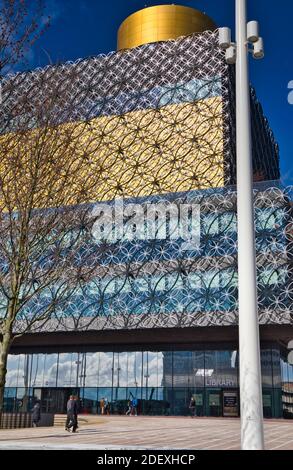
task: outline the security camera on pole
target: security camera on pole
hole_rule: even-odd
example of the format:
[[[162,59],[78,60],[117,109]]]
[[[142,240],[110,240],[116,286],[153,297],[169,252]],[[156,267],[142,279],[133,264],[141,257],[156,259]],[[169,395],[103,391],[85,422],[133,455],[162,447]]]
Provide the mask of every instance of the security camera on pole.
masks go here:
[[[238,231],[238,268],[239,290],[239,341],[240,363],[240,392],[241,414],[241,442],[243,450],[262,450],[264,446],[260,351],[257,294],[255,241],[253,194],[252,151],[251,134],[250,92],[248,65],[248,55],[250,51],[255,59],[264,58],[263,41],[259,34],[258,22],[254,21],[247,23],[246,0],[236,0],[236,43],[232,43],[230,28],[221,28],[219,32],[219,39],[220,47],[226,51],[226,59],[229,64],[236,64],[236,113],[237,145],[237,209]]]

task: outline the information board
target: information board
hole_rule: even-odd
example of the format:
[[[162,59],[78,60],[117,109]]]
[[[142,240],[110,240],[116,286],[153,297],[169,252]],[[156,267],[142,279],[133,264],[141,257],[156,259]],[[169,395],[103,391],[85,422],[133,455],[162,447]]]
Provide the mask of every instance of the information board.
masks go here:
[[[235,392],[230,391],[228,392],[224,391],[223,394],[223,416],[229,417],[237,417],[238,415],[238,394],[235,390]]]

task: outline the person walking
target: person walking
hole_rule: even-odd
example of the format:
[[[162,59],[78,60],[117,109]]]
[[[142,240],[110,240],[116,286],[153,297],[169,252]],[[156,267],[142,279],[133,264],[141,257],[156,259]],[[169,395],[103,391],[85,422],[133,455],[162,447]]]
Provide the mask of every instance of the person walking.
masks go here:
[[[67,417],[66,421],[65,430],[66,430],[70,432],[71,427],[72,428],[72,432],[76,432],[77,426],[77,402],[74,396],[72,395],[71,394],[67,403]]]
[[[138,400],[135,396],[132,400],[132,415],[133,413],[136,417],[137,416]]]
[[[192,396],[190,400],[189,408],[190,410],[191,416],[192,418],[196,416],[196,404],[194,396]]]
[[[105,412],[105,403],[104,396],[100,401],[100,410],[102,411],[100,411],[103,416]]]
[[[75,414],[75,431],[72,432],[75,432],[78,427],[78,414],[80,414],[82,410],[82,406],[81,401],[78,396],[74,396],[74,399],[76,403]]]
[[[128,408],[126,412],[127,417],[128,416],[132,414],[132,401],[129,399],[127,403]]]
[[[109,403],[107,398],[104,399],[105,407],[105,414],[110,415],[110,403]]]
[[[41,408],[39,400],[37,400],[33,407],[32,412],[32,423],[33,427],[37,427],[39,422],[40,422],[41,416]]]

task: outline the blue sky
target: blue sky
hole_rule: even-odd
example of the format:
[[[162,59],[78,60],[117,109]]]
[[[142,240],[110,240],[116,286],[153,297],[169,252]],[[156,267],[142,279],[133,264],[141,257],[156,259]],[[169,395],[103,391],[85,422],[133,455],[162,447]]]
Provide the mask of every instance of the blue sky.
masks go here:
[[[182,0],[182,2],[172,2],[140,0],[46,0],[48,11],[52,18],[51,26],[35,45],[33,51],[29,55],[29,68],[33,68],[47,64],[49,59],[53,62],[70,60],[108,52],[116,49],[117,30],[122,21],[130,14],[146,6],[173,3],[197,8],[205,12],[214,19],[219,26],[230,26],[234,29],[234,0]],[[293,105],[288,104],[288,84],[293,78],[293,0],[280,0],[274,3],[267,0],[248,0],[249,12],[249,20],[255,19],[259,21],[261,26],[261,33],[264,38],[266,55],[265,59],[261,61],[255,61],[251,58],[251,81],[263,106],[265,114],[268,118],[280,147],[282,177],[285,184],[293,184],[292,146],[293,132]]]

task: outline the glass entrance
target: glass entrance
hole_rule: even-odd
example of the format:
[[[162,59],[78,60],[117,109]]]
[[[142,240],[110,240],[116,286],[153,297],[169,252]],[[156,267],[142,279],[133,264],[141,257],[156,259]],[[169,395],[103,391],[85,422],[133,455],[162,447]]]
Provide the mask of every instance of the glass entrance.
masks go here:
[[[221,401],[222,389],[218,389],[214,388],[216,389],[210,389],[206,390],[206,416],[210,416],[217,417],[222,416],[222,399]]]
[[[70,395],[75,395],[79,396],[79,389],[63,388],[43,388],[42,391],[41,396],[42,412],[47,413],[66,413],[66,406]]]

